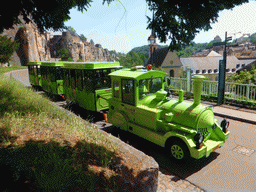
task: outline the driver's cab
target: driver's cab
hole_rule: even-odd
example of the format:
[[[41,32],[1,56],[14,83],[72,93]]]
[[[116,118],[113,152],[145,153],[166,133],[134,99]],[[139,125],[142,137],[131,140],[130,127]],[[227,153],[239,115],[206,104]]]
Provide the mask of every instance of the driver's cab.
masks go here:
[[[161,71],[148,70],[144,69],[140,66],[135,67],[130,69],[125,69],[117,71],[110,73],[112,86],[112,97],[109,101],[109,111],[108,118],[110,123],[117,124],[121,125],[123,120],[119,120],[124,118],[128,121],[135,122],[138,116],[137,109],[141,106],[148,106],[148,101],[154,99],[156,96],[156,92],[163,91],[164,87],[164,78],[166,75],[166,73]]]

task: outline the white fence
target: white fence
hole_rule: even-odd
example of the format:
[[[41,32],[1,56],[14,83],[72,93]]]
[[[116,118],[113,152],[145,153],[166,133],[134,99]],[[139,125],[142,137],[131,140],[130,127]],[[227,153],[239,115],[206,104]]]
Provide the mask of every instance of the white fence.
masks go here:
[[[225,87],[225,99],[243,101],[251,102],[256,103],[256,85],[250,84],[242,84],[236,83],[226,82]],[[202,95],[214,97],[218,97],[218,81],[212,81],[204,80],[203,83],[203,90]],[[189,90],[188,89],[187,80],[186,78],[170,78],[171,80],[170,90],[178,90],[182,89],[185,91]],[[193,80],[191,80],[191,84],[190,82],[192,93],[193,91]]]

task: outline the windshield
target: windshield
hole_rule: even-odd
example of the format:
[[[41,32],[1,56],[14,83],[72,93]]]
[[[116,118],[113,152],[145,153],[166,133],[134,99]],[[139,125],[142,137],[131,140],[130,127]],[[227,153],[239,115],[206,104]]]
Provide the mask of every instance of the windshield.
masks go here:
[[[156,93],[158,91],[162,89],[162,78],[160,77],[157,78],[145,79],[139,81],[139,99],[143,99],[145,97],[150,94]]]

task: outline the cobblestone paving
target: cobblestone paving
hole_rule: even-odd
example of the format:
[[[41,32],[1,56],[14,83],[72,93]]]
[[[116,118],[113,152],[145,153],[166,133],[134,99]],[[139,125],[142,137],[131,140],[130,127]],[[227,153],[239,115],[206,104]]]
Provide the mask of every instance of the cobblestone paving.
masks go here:
[[[172,175],[166,175],[159,171],[158,182],[158,187],[157,192],[178,192],[183,191],[187,192],[191,191],[199,192],[203,192],[205,191],[201,189],[188,181],[184,180]]]

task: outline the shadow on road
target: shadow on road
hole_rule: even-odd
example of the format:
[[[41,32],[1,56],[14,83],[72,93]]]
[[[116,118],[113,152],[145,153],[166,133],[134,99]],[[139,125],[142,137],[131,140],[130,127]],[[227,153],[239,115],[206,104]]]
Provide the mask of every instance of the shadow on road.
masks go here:
[[[166,175],[175,175],[179,177],[174,177],[173,180],[185,179],[191,175],[199,171],[206,166],[216,159],[218,157],[219,153],[214,152],[210,154],[210,156],[206,158],[202,158],[198,160],[193,158],[188,162],[182,164],[176,162],[169,158],[169,157],[165,149],[140,137],[137,136],[129,132],[127,132],[113,126],[112,126],[102,129],[105,131],[115,136],[137,149],[152,157],[156,160],[159,165],[159,167],[160,171]]]

